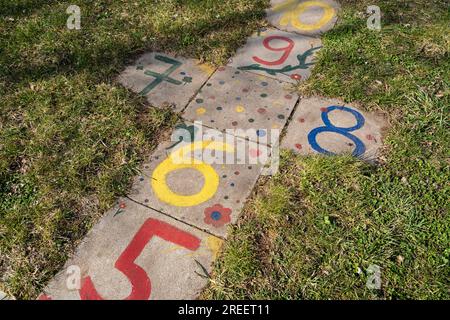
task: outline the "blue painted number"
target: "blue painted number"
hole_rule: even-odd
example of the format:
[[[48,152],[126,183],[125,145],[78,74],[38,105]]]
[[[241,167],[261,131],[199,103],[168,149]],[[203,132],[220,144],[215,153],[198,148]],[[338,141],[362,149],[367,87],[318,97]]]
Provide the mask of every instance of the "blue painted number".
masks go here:
[[[364,143],[357,137],[350,133],[363,127],[365,123],[365,120],[361,113],[347,107],[341,106],[331,106],[327,108],[327,110],[322,112],[321,116],[323,122],[325,126],[316,128],[308,134],[308,141],[313,149],[318,152],[323,154],[330,155],[335,155],[335,154],[321,147],[317,142],[317,135],[323,132],[331,132],[339,134],[353,141],[355,145],[355,148],[353,152],[353,156],[358,157],[364,154],[366,150]],[[338,110],[348,112],[352,114],[355,118],[357,122],[355,126],[347,128],[338,127],[332,124],[329,119],[329,113],[335,110]]]

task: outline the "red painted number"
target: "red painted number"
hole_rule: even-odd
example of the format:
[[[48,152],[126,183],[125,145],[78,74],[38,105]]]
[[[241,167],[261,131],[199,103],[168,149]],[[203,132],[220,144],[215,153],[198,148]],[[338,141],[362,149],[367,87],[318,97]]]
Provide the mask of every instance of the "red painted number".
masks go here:
[[[266,49],[273,51],[280,52],[284,52],[282,56],[278,60],[274,61],[267,61],[255,56],[252,58],[257,62],[266,65],[270,66],[283,64],[289,56],[291,52],[294,47],[294,41],[286,37],[280,36],[269,36],[263,40],[263,44]],[[271,40],[281,40],[287,42],[288,44],[287,46],[278,48],[275,48],[270,45]]]
[[[125,300],[148,300],[151,293],[151,283],[149,278],[144,269],[134,263],[153,236],[156,236],[185,248],[189,250],[194,251],[198,249],[200,245],[200,239],[190,234],[164,222],[154,219],[148,219],[142,226],[130,243],[115,263],[115,268],[122,272],[127,277],[131,284],[132,288],[130,295]],[[82,285],[79,293],[82,300],[104,300],[98,293],[90,277],[82,278]]]

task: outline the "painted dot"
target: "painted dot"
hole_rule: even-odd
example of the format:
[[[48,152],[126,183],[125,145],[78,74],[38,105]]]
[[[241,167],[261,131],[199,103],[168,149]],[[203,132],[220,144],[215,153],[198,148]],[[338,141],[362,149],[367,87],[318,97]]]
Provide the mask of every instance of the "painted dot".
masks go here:
[[[257,111],[258,113],[263,114],[267,111],[266,110],[265,108],[258,108]]]
[[[218,70],[219,71],[225,71],[226,69],[226,68],[222,66],[223,67],[219,67]]]
[[[225,81],[224,80],[220,80],[219,83],[219,84],[224,85],[225,83]]]
[[[241,101],[241,97],[236,97],[236,99],[237,101]]]
[[[142,177],[139,178],[140,181],[144,181],[144,178]]]
[[[252,166],[248,166],[248,169],[251,170],[252,170]]]
[[[230,186],[233,187],[235,186],[235,183],[231,183]]]
[[[214,100],[216,99],[215,96],[210,96],[209,99]]]
[[[220,107],[215,108],[219,111],[224,110],[222,109],[224,108]]]
[[[235,175],[239,175],[241,173],[239,171],[235,171],[234,173]]]
[[[233,126],[237,126],[238,124],[238,122],[237,121],[233,121],[232,124]]]
[[[285,96],[285,99],[289,99],[288,100],[292,99],[292,95],[289,95],[289,94]]]
[[[220,220],[222,215],[221,214],[220,212],[216,211],[215,211],[211,213],[211,218],[216,221]]]
[[[323,112],[327,112],[328,108],[321,108],[319,109]]]
[[[264,93],[260,95],[262,98],[266,98],[268,95],[265,93]]]
[[[198,103],[199,104],[204,102],[204,100],[199,98],[200,99],[196,99],[196,103]]]
[[[257,130],[256,133],[258,137],[262,137],[266,136],[266,131],[264,130]]]
[[[298,120],[300,123],[304,123],[305,121],[305,119],[303,118],[298,118]]]
[[[264,86],[268,86],[268,83],[266,82],[261,82],[261,85]]]
[[[180,72],[181,75],[186,75],[186,73],[184,72]]]
[[[255,119],[251,118],[247,120],[249,121],[248,122],[252,123],[255,121],[253,120]]]
[[[281,114],[280,113],[277,117],[277,118],[283,120],[281,119],[285,119],[285,116]]]
[[[239,105],[237,107],[236,105],[235,111],[239,113],[244,112],[245,110],[245,108],[243,106]]]
[[[224,196],[224,199],[227,200],[229,199],[229,196]]]
[[[223,175],[222,178],[227,178],[227,175]]]
[[[249,92],[249,89],[248,88],[244,88],[242,91],[245,93]]]
[[[211,118],[210,122],[213,123],[216,121],[212,119]]]
[[[300,144],[295,144],[295,147],[300,150],[302,149],[302,145]]]
[[[196,112],[198,115],[202,115],[206,113],[206,109],[202,107],[201,107],[197,109],[196,108]]]
[[[240,203],[240,200],[237,200],[236,203]]]
[[[235,74],[240,74],[240,71],[236,71]]]
[[[213,85],[211,83],[207,83],[208,88],[209,87]]]
[[[144,202],[147,203],[149,202],[149,199],[145,199]]]
[[[369,134],[366,136],[367,140],[374,140],[374,137],[370,134]]]

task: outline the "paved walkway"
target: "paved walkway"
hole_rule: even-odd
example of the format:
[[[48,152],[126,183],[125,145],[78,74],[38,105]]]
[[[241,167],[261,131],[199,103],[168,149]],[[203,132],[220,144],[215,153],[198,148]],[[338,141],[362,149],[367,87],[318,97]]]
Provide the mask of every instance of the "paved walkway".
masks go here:
[[[320,34],[331,29],[335,24],[339,7],[335,1],[327,0],[310,1],[288,0],[273,0],[271,9],[267,10],[267,19],[274,27],[254,34],[230,61],[228,65],[216,69],[195,60],[169,56],[163,53],[152,52],[144,55],[119,76],[120,83],[147,98],[149,103],[157,107],[172,107],[186,121],[177,125],[170,138],[162,142],[142,169],[142,174],[136,178],[129,195],[118,202],[89,233],[65,267],[48,285],[39,299],[195,299],[207,283],[212,266],[227,235],[229,225],[235,223],[259,176],[268,173],[268,166],[276,167],[276,143],[279,132],[290,122],[281,146],[302,154],[321,153],[326,155],[348,152],[368,160],[375,159],[382,140],[383,119],[338,101],[316,97],[301,100],[291,89],[293,84],[308,78],[314,63],[314,57],[321,47]],[[187,157],[194,161],[180,163],[177,159]]]

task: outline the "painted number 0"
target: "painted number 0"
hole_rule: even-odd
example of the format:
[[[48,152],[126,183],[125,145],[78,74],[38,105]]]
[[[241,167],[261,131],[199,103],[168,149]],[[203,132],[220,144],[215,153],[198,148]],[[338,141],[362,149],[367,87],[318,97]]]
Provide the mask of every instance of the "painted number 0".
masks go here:
[[[282,52],[284,52],[282,56],[278,60],[274,61],[267,61],[255,56],[253,58],[255,61],[261,64],[269,66],[279,65],[285,62],[286,60],[289,56],[294,47],[294,41],[286,37],[280,36],[269,36],[263,40],[263,43],[264,47],[271,51]],[[280,40],[285,41],[288,43],[286,47],[275,48],[270,45],[271,40]]]
[[[317,128],[311,131],[308,135],[308,139],[309,143],[314,150],[320,153],[328,155],[333,155],[335,154],[321,147],[317,142],[317,135],[323,132],[331,132],[339,134],[353,141],[355,145],[355,148],[352,155],[358,157],[365,153],[366,149],[364,144],[359,138],[355,136],[350,133],[359,129],[363,127],[365,123],[365,120],[361,113],[347,107],[339,106],[331,106],[321,113],[322,120],[325,126]],[[355,126],[347,128],[338,127],[333,125],[329,119],[329,113],[334,110],[338,110],[348,112],[352,114],[355,118],[357,122]]]
[[[130,243],[117,260],[115,264],[115,268],[122,272],[130,281],[132,289],[130,295],[124,300],[148,300],[151,293],[151,282],[145,270],[136,264],[135,261],[141,253],[150,240],[155,236],[159,237],[167,241],[183,247],[189,250],[194,251],[198,249],[200,245],[200,240],[196,237],[190,234],[164,222],[154,219],[148,219],[142,226],[136,234]],[[90,277],[82,278],[82,285],[79,293],[82,300],[104,300],[98,293]]]

